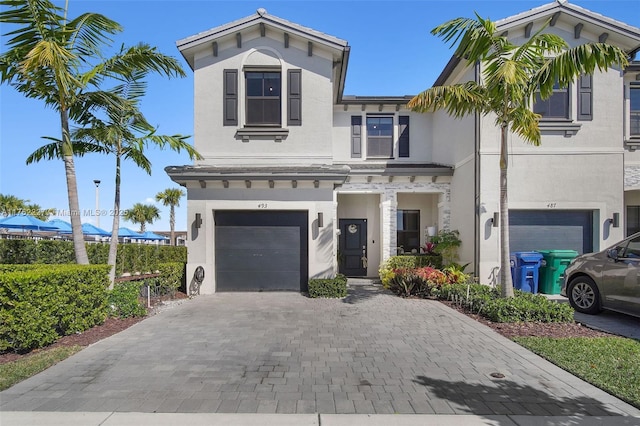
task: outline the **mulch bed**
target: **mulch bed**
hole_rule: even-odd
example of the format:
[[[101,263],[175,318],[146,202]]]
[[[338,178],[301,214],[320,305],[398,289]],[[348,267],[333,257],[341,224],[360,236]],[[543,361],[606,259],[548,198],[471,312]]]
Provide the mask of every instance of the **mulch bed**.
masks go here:
[[[440,302],[488,326],[498,333],[508,338],[517,337],[548,337],[555,338],[578,337],[605,337],[612,336],[612,334],[593,329],[579,323],[497,323],[490,321],[479,315],[470,312],[450,301],[442,301]]]

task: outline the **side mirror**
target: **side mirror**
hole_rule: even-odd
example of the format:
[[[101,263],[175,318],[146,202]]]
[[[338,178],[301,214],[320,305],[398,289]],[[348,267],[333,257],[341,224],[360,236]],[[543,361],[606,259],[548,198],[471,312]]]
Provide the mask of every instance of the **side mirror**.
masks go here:
[[[607,252],[607,256],[612,259],[617,260],[618,258],[618,250],[614,248],[615,249],[609,249]]]

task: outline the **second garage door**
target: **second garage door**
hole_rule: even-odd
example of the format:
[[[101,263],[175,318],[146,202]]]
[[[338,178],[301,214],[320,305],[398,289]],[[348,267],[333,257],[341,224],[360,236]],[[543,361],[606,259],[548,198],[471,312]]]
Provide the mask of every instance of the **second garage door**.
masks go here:
[[[589,210],[568,210],[558,211],[536,210],[509,210],[510,240],[510,252],[544,250],[574,250],[581,254],[593,251],[593,212]]]
[[[307,291],[308,264],[307,229],[307,211],[220,211],[215,213],[215,243],[216,291],[252,291],[275,290]]]

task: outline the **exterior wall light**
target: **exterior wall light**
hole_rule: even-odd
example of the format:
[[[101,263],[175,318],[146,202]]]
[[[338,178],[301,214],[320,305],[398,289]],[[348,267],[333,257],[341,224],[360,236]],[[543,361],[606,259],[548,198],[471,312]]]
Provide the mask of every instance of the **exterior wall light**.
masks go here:
[[[195,228],[200,228],[202,224],[202,220],[201,215],[200,213],[196,213],[195,216],[195,224],[194,222]]]
[[[499,212],[494,212],[493,214],[493,218],[490,219],[491,223],[492,223],[492,227],[499,227],[499,224],[500,216]]]

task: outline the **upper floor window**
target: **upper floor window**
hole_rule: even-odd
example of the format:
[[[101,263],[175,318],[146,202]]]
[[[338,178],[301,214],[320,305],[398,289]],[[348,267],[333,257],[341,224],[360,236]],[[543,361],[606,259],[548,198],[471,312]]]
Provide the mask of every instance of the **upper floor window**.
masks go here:
[[[367,156],[370,157],[393,158],[393,117],[367,117],[366,121],[367,131]]]
[[[541,115],[543,120],[546,119],[569,119],[570,117],[569,87],[562,88],[561,89],[557,83],[554,86],[553,93],[550,97],[544,100],[541,99],[539,92],[535,92],[535,99],[533,107],[534,112]]]
[[[630,137],[640,137],[640,85],[630,85],[630,115],[629,119],[630,123]]]
[[[245,73],[246,83],[246,124],[256,126],[281,126],[281,76],[280,72],[263,72],[249,71]]]

